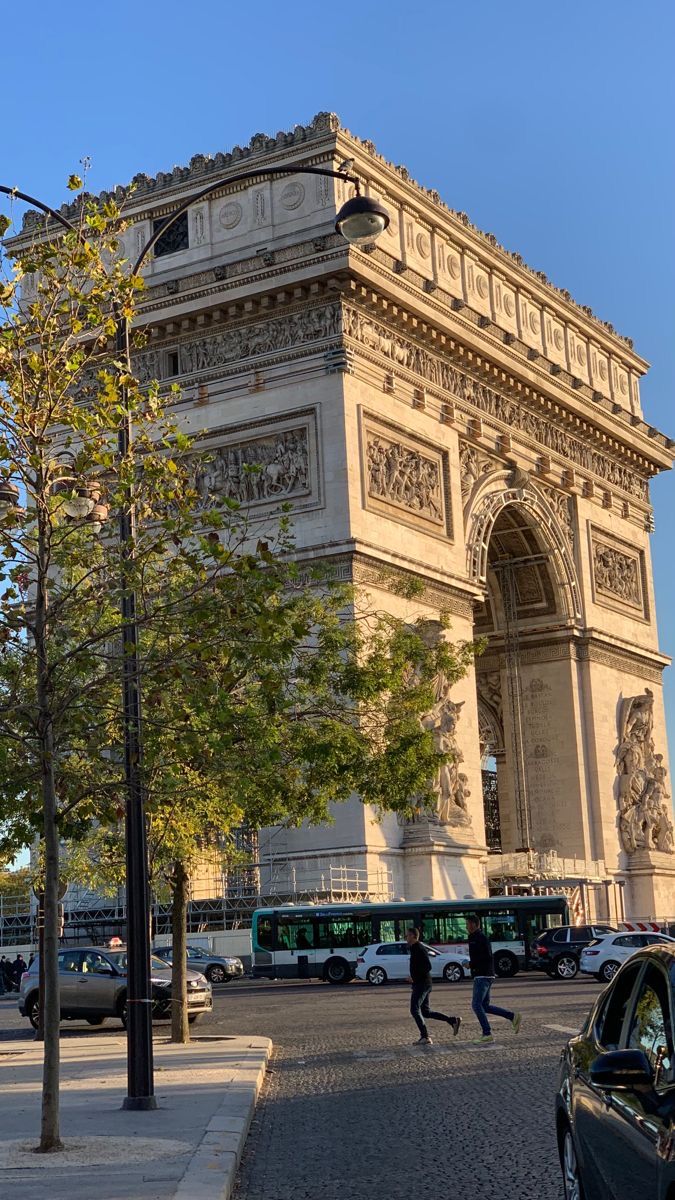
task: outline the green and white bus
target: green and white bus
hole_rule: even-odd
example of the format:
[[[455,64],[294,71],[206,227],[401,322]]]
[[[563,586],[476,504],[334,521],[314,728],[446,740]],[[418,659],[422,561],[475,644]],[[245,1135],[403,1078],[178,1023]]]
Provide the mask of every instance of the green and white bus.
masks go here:
[[[510,976],[529,963],[531,943],[541,931],[552,926],[569,924],[568,904],[564,896],[498,897],[473,900],[376,903],[302,904],[258,909],[253,915],[252,930],[253,976],[260,978],[318,978],[334,984],[350,982],[353,976],[358,955],[368,944],[403,940],[406,928],[412,925],[420,928],[424,942],[438,950],[455,949],[468,955],[466,917],[473,912],[480,914],[485,931],[493,943],[495,970],[499,976]]]

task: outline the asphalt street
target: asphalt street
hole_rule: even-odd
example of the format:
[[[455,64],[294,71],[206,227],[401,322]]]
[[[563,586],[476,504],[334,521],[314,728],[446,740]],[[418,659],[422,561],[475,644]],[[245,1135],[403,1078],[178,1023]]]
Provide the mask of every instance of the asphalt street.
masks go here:
[[[235,983],[216,991],[213,1018],[194,1033],[257,1034],[273,1038],[275,1054],[240,1169],[235,1200],[405,1200],[418,1195],[438,1200],[561,1200],[562,1192],[554,1135],[553,1109],[559,1054],[569,1034],[577,1030],[600,988],[594,981],[561,982],[530,975],[494,984],[493,1002],[524,1012],[523,1030],[517,1037],[506,1023],[494,1018],[495,1046],[474,1047],[470,1040],[480,1032],[470,1009],[470,983],[435,985],[432,1007],[462,1016],[464,1024],[456,1042],[447,1026],[429,1023],[435,1046],[423,1049],[412,1045],[418,1034],[408,1012],[409,989],[404,985],[332,987],[321,983]],[[33,1034],[17,1014],[15,1001],[0,1000],[0,1039]],[[65,1023],[63,1031],[102,1039],[120,1028],[112,1019],[102,1030]]]

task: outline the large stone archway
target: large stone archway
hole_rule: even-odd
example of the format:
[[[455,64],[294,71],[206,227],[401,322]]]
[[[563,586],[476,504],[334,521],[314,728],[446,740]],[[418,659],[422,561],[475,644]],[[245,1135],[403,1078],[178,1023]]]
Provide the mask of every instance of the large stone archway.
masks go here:
[[[151,181],[142,175],[128,206],[127,254],[147,225],[222,170],[223,192],[195,202],[188,215],[188,246],[148,262],[139,323],[148,327],[148,343],[135,357],[139,378],[179,382],[184,397],[178,411],[193,429],[206,429],[223,489],[262,520],[289,502],[300,559],[330,561],[337,576],[369,591],[374,603],[402,617],[449,615],[456,640],[484,634],[488,645],[472,674],[452,687],[458,771],[452,785],[465,815],[458,824],[451,804],[408,828],[370,811],[356,799],[336,809],[333,826],[260,832],[261,865],[282,858],[297,879],[323,877],[336,865],[368,879],[385,872],[395,895],[481,895],[489,869],[481,786],[481,758],[489,725],[499,782],[500,832],[504,860],[526,844],[539,859],[524,858],[525,880],[535,878],[545,857],[584,878],[624,882],[627,906],[637,916],[674,915],[675,859],[666,822],[670,803],[661,675],[668,660],[659,652],[649,548],[651,477],[671,466],[673,443],[644,420],[638,387],[647,365],[624,338],[413,180],[345,130],[333,114],[319,114],[312,123],[208,161],[197,155],[188,166]],[[393,219],[377,245],[351,248],[335,233],[335,212],[347,197],[348,183],[293,174],[297,160],[322,166],[351,158],[366,192],[382,199]],[[284,179],[257,178],[231,192],[226,176],[241,170],[241,161],[286,167]],[[234,464],[274,464],[276,490],[256,489]],[[649,710],[648,728],[636,718]]]

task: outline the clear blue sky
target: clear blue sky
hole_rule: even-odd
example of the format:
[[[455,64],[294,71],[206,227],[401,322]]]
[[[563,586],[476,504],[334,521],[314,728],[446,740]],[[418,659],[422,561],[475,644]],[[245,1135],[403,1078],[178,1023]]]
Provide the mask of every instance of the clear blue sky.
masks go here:
[[[0,179],[55,204],[66,198],[64,180],[83,155],[91,156],[90,191],[188,161],[193,154],[227,150],[258,132],[272,133],[308,121],[316,111],[334,110],[354,133],[372,139],[387,158],[406,165],[418,182],[438,189],[445,200],[557,283],[635,340],[636,349],[654,365],[642,388],[646,417],[675,436],[674,241],[675,3],[671,0],[569,0],[557,4],[524,0],[426,0],[356,0],[331,7],[308,0],[259,0],[254,4],[185,5],[174,0],[117,0],[114,6],[75,0],[65,7],[42,3],[13,6],[2,14],[4,119],[0,136]],[[675,476],[659,478],[653,487],[657,530],[653,546],[662,648],[675,654],[675,612],[672,601],[675,566]],[[669,671],[671,748],[675,756],[675,672]]]

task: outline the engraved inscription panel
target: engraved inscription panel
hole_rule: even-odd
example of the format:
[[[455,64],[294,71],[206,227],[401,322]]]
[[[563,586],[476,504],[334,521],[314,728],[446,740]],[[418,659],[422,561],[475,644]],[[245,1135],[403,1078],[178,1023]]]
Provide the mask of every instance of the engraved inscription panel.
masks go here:
[[[446,463],[444,453],[419,442],[394,428],[366,419],[363,426],[364,473],[366,507],[385,512],[441,535],[449,530],[445,490]]]

